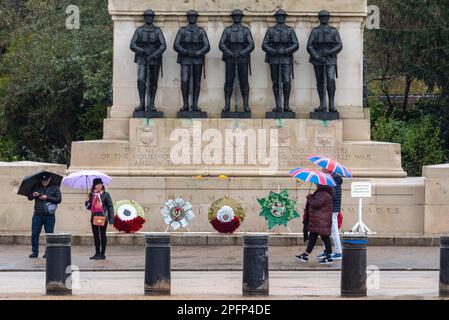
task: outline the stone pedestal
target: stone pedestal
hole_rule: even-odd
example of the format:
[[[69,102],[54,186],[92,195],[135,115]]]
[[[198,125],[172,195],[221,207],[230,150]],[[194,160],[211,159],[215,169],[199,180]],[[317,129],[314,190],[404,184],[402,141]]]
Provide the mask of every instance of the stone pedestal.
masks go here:
[[[166,176],[187,175],[215,176],[223,174],[236,177],[251,176],[288,176],[288,172],[295,167],[313,167],[306,157],[311,154],[318,154],[328,156],[342,162],[351,169],[355,177],[405,177],[406,173],[401,169],[400,145],[396,144],[365,141],[345,141],[344,120],[339,120],[326,123],[318,120],[302,119],[164,119],[129,119],[129,140],[104,140],[77,142],[72,144],[71,171],[95,168],[112,175]],[[361,130],[360,136],[367,136]]]
[[[310,119],[326,121],[330,121],[339,120],[340,118],[339,112],[311,112],[310,115]]]
[[[134,111],[133,114],[133,118],[164,118],[164,113],[160,111]]]
[[[208,117],[207,112],[199,111],[178,111],[177,114],[177,118],[188,119],[205,119]]]
[[[425,178],[425,206],[424,225],[425,233],[430,234],[449,234],[449,187],[448,183],[449,179],[449,164],[442,164],[444,165],[423,166],[423,175]]]
[[[296,117],[296,113],[294,112],[267,112],[266,114],[266,118],[269,119],[295,119]]]
[[[222,119],[251,119],[252,117],[252,113],[250,112],[238,112],[226,111],[222,111],[221,116]]]

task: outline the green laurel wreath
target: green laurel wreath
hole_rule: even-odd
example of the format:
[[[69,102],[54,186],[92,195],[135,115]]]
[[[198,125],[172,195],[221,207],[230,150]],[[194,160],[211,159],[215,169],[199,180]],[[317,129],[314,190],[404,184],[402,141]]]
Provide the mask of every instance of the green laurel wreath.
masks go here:
[[[288,191],[283,189],[280,193],[270,192],[269,196],[265,198],[261,198],[257,199],[258,202],[262,210],[260,216],[264,217],[267,221],[268,226],[269,230],[278,225],[282,225],[287,226],[288,222],[296,218],[300,218],[300,216],[296,210],[296,201],[289,199]],[[275,209],[278,212],[274,212]]]

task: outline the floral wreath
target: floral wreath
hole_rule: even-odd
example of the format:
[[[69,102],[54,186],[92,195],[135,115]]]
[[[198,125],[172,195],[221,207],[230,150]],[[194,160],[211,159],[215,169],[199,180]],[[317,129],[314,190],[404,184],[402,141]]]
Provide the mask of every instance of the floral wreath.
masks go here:
[[[146,222],[144,218],[145,216],[144,210],[139,204],[134,201],[130,200],[119,200],[114,205],[114,228],[122,232],[129,233],[133,233],[138,231],[142,228],[144,223]]]
[[[165,223],[169,226],[176,230],[181,227],[188,227],[189,223],[195,216],[192,210],[192,205],[186,201],[181,198],[178,198],[175,200],[170,199],[166,201],[165,206],[161,211]]]
[[[209,217],[209,221],[215,230],[221,233],[231,234],[235,232],[243,222],[246,214],[245,211],[240,204],[236,201],[227,197],[216,200],[210,207],[208,217]]]
[[[296,210],[296,201],[289,199],[288,191],[283,189],[280,193],[270,192],[269,196],[265,198],[256,199],[260,205],[262,210],[259,216],[263,216],[267,220],[268,228],[271,229],[278,225],[282,225],[287,226],[288,222],[296,218],[300,218],[300,216]]]

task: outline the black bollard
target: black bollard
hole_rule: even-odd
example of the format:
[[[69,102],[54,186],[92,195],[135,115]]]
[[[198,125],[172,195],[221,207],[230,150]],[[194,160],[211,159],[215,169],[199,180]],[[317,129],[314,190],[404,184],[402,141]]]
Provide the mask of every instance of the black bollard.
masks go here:
[[[243,274],[242,289],[243,296],[264,296],[269,295],[269,271],[268,248],[268,234],[249,234],[244,236]]]
[[[449,297],[449,236],[442,236],[440,239],[440,278],[439,293],[441,297]]]
[[[151,233],[146,235],[146,247],[145,270],[145,282],[144,289],[145,295],[171,295],[171,263],[170,259],[171,245],[170,235],[165,233]]]
[[[46,295],[72,295],[71,266],[71,234],[46,234]]]
[[[341,271],[341,297],[363,297],[367,296],[367,289],[366,285],[367,277],[367,237],[364,235],[352,235],[350,236],[344,236],[342,241],[343,245],[343,255]]]

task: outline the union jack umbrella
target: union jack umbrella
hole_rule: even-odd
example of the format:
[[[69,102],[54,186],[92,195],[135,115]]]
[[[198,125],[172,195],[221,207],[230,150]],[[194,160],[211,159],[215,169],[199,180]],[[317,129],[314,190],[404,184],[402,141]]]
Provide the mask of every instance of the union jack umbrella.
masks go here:
[[[352,174],[350,170],[346,167],[338,162],[329,158],[316,155],[311,155],[307,157],[312,163],[331,172],[339,175],[343,177],[347,177],[352,178]]]
[[[296,168],[289,172],[289,175],[302,181],[307,182],[314,183],[314,184],[330,186],[335,187],[336,183],[332,177],[328,174],[318,171],[300,168]]]

